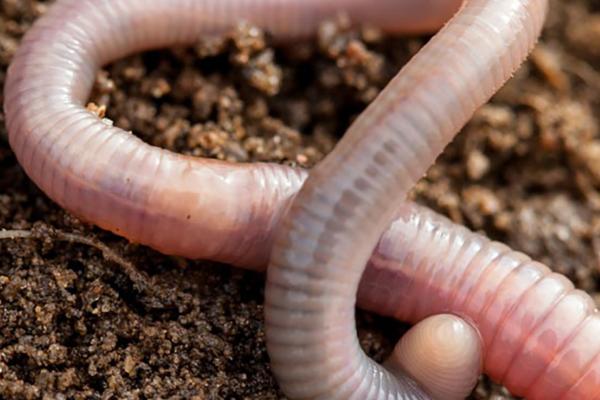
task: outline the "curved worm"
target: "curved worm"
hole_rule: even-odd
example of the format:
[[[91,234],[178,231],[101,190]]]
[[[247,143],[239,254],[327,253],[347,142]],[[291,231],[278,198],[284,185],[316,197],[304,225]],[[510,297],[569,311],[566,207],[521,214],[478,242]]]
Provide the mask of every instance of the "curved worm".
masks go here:
[[[81,217],[165,252],[196,258],[209,258],[244,266],[265,266],[268,256],[273,228],[304,179],[304,172],[273,165],[234,166],[214,161],[187,158],[148,146],[121,130],[104,125],[82,108],[92,84],[95,71],[101,64],[135,51],[193,41],[203,33],[220,31],[242,17],[265,27],[282,38],[311,33],[318,21],[338,6],[344,6],[359,20],[370,19],[391,29],[404,23],[410,30],[429,29],[440,24],[457,5],[444,2],[431,8],[408,8],[404,14],[396,12],[405,4],[387,1],[365,6],[363,1],[328,2],[304,1],[267,1],[256,3],[241,0],[212,3],[208,1],[156,1],[150,8],[146,2],[134,1],[91,2],[62,0],[27,34],[9,71],[5,103],[11,144],[26,171],[54,200]],[[359,304],[392,315],[401,314],[402,292],[392,289],[391,282],[415,282],[420,263],[412,264],[408,256],[394,262],[400,248],[389,254],[383,250],[392,247],[380,245],[363,281],[358,300]],[[534,352],[544,365],[554,364],[553,369],[558,376],[576,376],[579,380],[571,390],[576,398],[592,398],[597,384],[597,357],[570,370],[572,359],[582,360],[581,349],[600,329],[588,321],[571,342],[564,340],[561,352],[569,356],[555,359],[544,350],[543,341],[534,343]],[[418,232],[436,224],[437,217],[415,210],[412,217],[397,220],[382,242],[410,236],[407,232]],[[459,246],[467,232],[443,223],[430,243],[422,242],[420,246],[435,246],[440,238],[455,237],[454,246]],[[515,8],[513,13],[498,14],[498,20],[537,17],[529,28],[532,42],[542,18],[539,14],[521,14]],[[442,253],[427,259],[431,267],[451,267]],[[544,317],[554,325],[574,310],[561,310]],[[520,325],[509,312],[495,327]],[[519,304],[520,298],[489,298],[489,308],[503,301]],[[426,25],[414,25],[422,17],[409,13],[425,9],[429,18]],[[428,287],[449,299],[453,292],[450,284],[444,292],[432,282]],[[465,22],[464,31],[470,23],[484,27],[489,21],[473,18]],[[506,343],[508,349],[520,348],[519,336]],[[486,267],[483,259],[472,259],[471,268]],[[416,108],[416,121],[427,121],[429,117]],[[484,43],[500,45],[501,40],[479,37]],[[374,287],[392,296],[401,296],[400,300],[386,299]],[[484,72],[486,63],[474,62],[471,67]],[[464,281],[474,286],[485,290],[484,282]],[[244,203],[239,202],[239,193],[251,194]],[[412,255],[429,255],[432,251],[428,248]],[[529,313],[540,310],[527,302]],[[404,250],[412,249],[412,242],[405,242]],[[450,307],[447,311],[471,315]],[[458,42],[469,51],[465,38]],[[198,241],[197,236],[208,237],[210,241]],[[517,46],[521,43],[516,33],[513,38]],[[492,66],[496,73],[505,66]],[[513,280],[520,281],[521,275],[513,274]],[[420,293],[416,283],[411,293]],[[162,226],[158,232],[147,227]],[[160,26],[147,23],[160,20]],[[467,106],[470,100],[467,95],[463,100]],[[480,244],[484,239],[474,236]],[[471,89],[477,90],[475,80]],[[512,254],[518,260],[524,257]]]
[[[101,65],[129,54],[143,50],[196,42],[202,35],[223,32],[244,19],[266,29],[279,39],[307,36],[315,31],[319,22],[343,9],[358,21],[370,22],[390,29],[417,32],[439,27],[457,7],[459,0],[378,0],[377,7],[363,0],[155,0],[150,4],[145,0],[59,0],[26,34],[8,70],[4,101],[10,145],[27,174],[50,198],[82,219],[168,254],[207,259],[248,267],[263,268],[267,265],[270,248],[254,244],[270,241],[280,202],[290,198],[301,184],[304,172],[271,164],[233,165],[229,163],[183,156],[151,146],[119,128],[108,126],[83,108],[94,82],[95,74]]]
[[[541,30],[547,9],[547,0],[469,0],[441,31],[408,63],[352,125],[333,151],[313,169],[278,228],[268,269],[265,306],[267,343],[273,371],[285,393],[294,398],[341,399],[392,399],[423,398],[423,393],[402,378],[368,358],[360,347],[355,330],[355,299],[360,279],[381,234],[392,219],[397,205],[477,108],[490,98],[520,65],[534,45]],[[504,368],[514,360],[496,349],[507,344],[518,350],[529,332],[521,332],[523,337],[502,333],[507,304],[516,300],[505,292],[512,289],[519,304],[521,290],[544,278],[550,270],[525,263],[505,281],[499,296],[483,311],[489,319],[477,326],[483,336],[486,364],[492,376],[499,377],[495,368]],[[571,338],[561,334],[575,332],[577,325],[560,324],[561,328],[550,329],[551,337],[538,344],[551,355],[554,347]],[[560,308],[549,319],[568,320],[583,301],[572,295],[573,300]],[[443,306],[463,294],[459,286],[464,282],[448,280],[447,285],[453,285],[444,298]],[[459,253],[456,263],[478,251],[467,243],[448,248]],[[547,392],[540,384],[547,381],[541,379],[528,393],[534,399]],[[431,293],[424,291],[426,298],[416,297],[427,314]],[[429,243],[421,249],[424,254],[438,251]],[[480,267],[487,261],[483,258],[474,258],[473,263]],[[495,287],[493,281],[482,285],[483,291]],[[592,308],[588,296],[582,314]],[[430,282],[436,275],[429,272],[426,277]],[[526,313],[526,306],[514,314]],[[425,233],[414,240],[427,239]],[[443,267],[437,274],[449,273]],[[551,289],[543,285],[542,294]]]

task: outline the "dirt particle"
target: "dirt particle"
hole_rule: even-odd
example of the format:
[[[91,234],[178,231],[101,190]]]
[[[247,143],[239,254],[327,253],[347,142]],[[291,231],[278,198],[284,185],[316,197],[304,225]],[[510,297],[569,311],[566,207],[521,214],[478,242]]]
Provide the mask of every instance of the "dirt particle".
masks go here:
[[[467,173],[470,179],[476,181],[482,178],[489,169],[490,165],[490,161],[484,154],[479,151],[472,151],[469,155],[466,161],[467,163],[466,167],[467,169]]]

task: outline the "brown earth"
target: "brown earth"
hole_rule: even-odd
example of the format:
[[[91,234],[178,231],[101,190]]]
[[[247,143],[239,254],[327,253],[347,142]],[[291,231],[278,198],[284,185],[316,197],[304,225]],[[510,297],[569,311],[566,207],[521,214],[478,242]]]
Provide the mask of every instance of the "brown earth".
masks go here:
[[[273,399],[282,397],[271,375],[264,343],[262,316],[263,276],[221,265],[167,257],[78,221],[46,198],[22,172],[7,143],[3,113],[0,108],[0,228],[30,230],[33,238],[0,239],[0,399],[111,398]],[[273,161],[310,167],[331,149],[351,120],[367,105],[404,62],[425,42],[426,38],[394,39],[372,28],[350,29],[343,18],[324,23],[316,40],[276,47],[258,30],[243,25],[224,38],[204,41],[191,49],[175,49],[136,55],[106,68],[99,74],[92,105],[121,127],[135,132],[148,142],[180,152],[235,161]],[[459,222],[524,251],[570,277],[580,287],[599,300],[600,230],[600,4],[591,0],[554,0],[542,42],[530,60],[488,105],[482,108],[413,192],[413,197]],[[51,2],[31,0],[0,0],[0,86],[21,36]],[[399,323],[361,312],[359,316],[360,340],[368,353],[381,361],[405,327]],[[482,378],[473,399],[511,399],[505,390]]]

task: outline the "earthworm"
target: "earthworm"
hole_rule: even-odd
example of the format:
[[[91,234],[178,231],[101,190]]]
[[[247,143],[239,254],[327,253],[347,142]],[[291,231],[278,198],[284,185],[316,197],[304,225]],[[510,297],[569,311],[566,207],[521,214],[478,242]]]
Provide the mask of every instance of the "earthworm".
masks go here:
[[[150,3],[143,0],[58,0],[25,35],[7,73],[4,105],[10,144],[27,174],[50,198],[79,217],[165,253],[193,258],[203,258],[248,267],[264,268],[267,264],[270,246],[255,246],[255,243],[270,242],[274,224],[278,218],[276,205],[292,196],[300,185],[304,172],[271,164],[233,165],[227,163],[183,156],[153,147],[121,129],[105,125],[83,107],[93,85],[96,72],[100,66],[134,52],[182,44],[192,44],[203,35],[222,33],[243,19],[264,28],[281,40],[306,36],[315,32],[320,21],[342,9],[359,21],[370,22],[391,30],[413,32],[428,31],[440,26],[458,6],[458,0],[405,0],[379,0],[377,8],[363,0],[155,0]]]
[[[458,5],[457,1],[429,0],[433,13],[414,0],[398,4],[393,0],[380,1],[375,9],[364,1],[348,0],[326,3],[319,0],[266,0],[259,3],[245,0],[212,1],[190,0],[129,1],[117,0],[91,1],[61,0],[56,2],[25,36],[8,70],[4,104],[10,143],[25,171],[49,197],[81,218],[167,253],[227,262],[243,266],[266,267],[273,227],[285,208],[280,205],[292,197],[306,176],[305,172],[274,165],[233,165],[181,156],[148,145],[123,130],[107,125],[82,107],[94,82],[95,72],[101,65],[130,53],[147,49],[195,42],[201,34],[222,32],[243,19],[266,28],[279,39],[306,36],[314,31],[320,20],[343,9],[358,20],[373,22],[389,30],[426,31],[439,26]],[[452,334],[459,349],[472,349],[472,354],[453,355],[457,371],[470,364],[463,359],[478,361],[480,346],[473,329],[455,317],[439,316],[417,326],[404,342],[407,348],[419,348],[427,345],[444,355],[452,343],[447,336],[422,343],[409,339],[423,337],[418,332],[434,332],[440,329]],[[458,379],[459,385],[471,387],[479,368],[469,368],[469,379]],[[246,202],[239,202],[242,193]]]
[[[441,24],[458,5],[456,1],[423,2],[382,0],[375,5],[362,1],[219,1],[156,1],[150,5],[141,1],[91,1],[59,0],[26,36],[8,72],[5,101],[10,143],[26,172],[52,199],[82,218],[164,252],[195,258],[206,258],[254,268],[266,265],[274,229],[305,177],[304,171],[269,164],[237,165],[180,156],[147,145],[124,131],[104,124],[82,108],[93,84],[95,72],[101,65],[132,52],[195,41],[201,34],[221,32],[243,18],[284,39],[311,34],[319,20],[342,7],[358,21],[371,21],[391,31],[403,26],[409,31],[429,30]],[[429,137],[435,124],[448,140],[466,120],[469,114],[498,88],[525,56],[537,36],[543,19],[546,1],[491,1],[471,1],[459,17],[442,34],[457,41],[453,44],[428,45],[411,65],[422,94],[435,83],[450,94],[446,100],[457,99],[456,104],[438,104],[440,115],[418,106],[424,99],[413,100],[416,92],[394,98],[382,95],[370,109],[371,120],[378,129],[390,129],[381,123],[399,103],[414,127],[427,126],[424,138],[435,142],[432,149],[425,141],[415,155],[424,165],[413,169],[412,181],[446,143]],[[391,247],[380,245],[367,271],[359,293],[358,304],[391,315],[402,314],[400,305],[382,297],[379,291],[397,294],[381,276],[393,277],[399,285],[405,279],[422,299],[416,275],[422,264],[411,264],[411,256],[397,259],[383,250]],[[391,240],[417,232],[414,241],[427,235],[427,227],[440,225],[428,246],[444,245],[443,238],[452,237],[455,251],[462,242],[487,243],[484,239],[455,227],[424,210],[407,205],[414,217],[396,219]],[[273,329],[273,311],[268,318],[268,334],[276,373],[289,390],[275,347],[282,345]],[[587,394],[595,385],[595,363],[577,369],[580,380],[573,388]],[[542,346],[534,352],[543,365],[551,365],[560,377],[566,376],[565,362],[555,359]],[[457,72],[457,81],[444,81],[446,74],[434,65],[457,66],[462,56],[472,63]],[[327,167],[349,172],[342,164],[334,168],[331,155],[307,187],[314,190],[314,180],[325,180]],[[436,252],[427,264],[448,272],[454,266]],[[269,273],[269,296],[266,307],[272,308],[275,278],[286,278],[285,271]],[[486,310],[509,302],[519,305],[522,297],[490,299]],[[375,129],[363,117],[353,126],[354,132],[369,132]],[[590,337],[590,332],[600,332],[592,322],[571,339]],[[471,267],[486,269],[496,261],[475,257]],[[520,326],[510,313],[493,327]],[[456,307],[445,310],[470,318],[479,329],[478,319]],[[557,311],[549,323],[559,321],[577,308]],[[383,226],[391,212],[383,212],[369,224]],[[407,184],[401,190],[391,185],[394,200],[402,200]],[[521,348],[522,336],[507,341],[509,349]],[[513,284],[529,282],[518,273],[510,273]],[[565,340],[562,353],[581,351]],[[365,233],[360,239],[361,247],[374,247]],[[400,346],[397,353],[410,360],[409,347]],[[508,260],[523,260],[525,256],[505,251]],[[425,66],[433,68],[431,78],[417,72]],[[427,287],[438,295],[441,290],[432,280]],[[420,256],[431,255],[431,249],[421,246]],[[516,267],[508,261],[494,271]],[[389,156],[376,153],[375,161],[389,160]],[[353,322],[353,313],[348,312],[343,323]],[[530,313],[540,312],[537,306],[528,304]],[[447,300],[456,292],[448,284]],[[380,202],[382,211],[394,202]],[[404,248],[407,255],[413,246],[407,241]],[[490,245],[485,248],[491,252],[502,245]],[[354,341],[347,354],[358,351]],[[364,160],[374,152],[365,148]],[[352,221],[345,215],[340,226]],[[527,270],[526,262],[514,271]],[[318,296],[305,305],[319,303]],[[345,335],[355,331],[347,325]],[[348,295],[346,307],[354,304]],[[485,43],[485,49],[471,47]],[[409,65],[403,76],[411,75]],[[458,89],[467,94],[455,96]],[[291,210],[298,213],[297,202]],[[241,192],[247,197],[239,202]],[[395,312],[388,311],[396,304]]]
[[[360,306],[365,309],[410,322],[418,321],[430,315],[449,312],[462,317],[477,327],[484,346],[484,370],[493,380],[503,383],[513,394],[531,399],[600,399],[600,316],[591,297],[583,291],[575,289],[568,279],[525,255],[459,226],[423,207],[405,202],[397,208],[394,220],[379,241],[359,286],[358,297]]]
[[[265,297],[266,341],[274,373],[284,392],[293,398],[330,399],[419,399],[426,395],[404,377],[368,358],[357,340],[355,324],[355,301],[362,274],[383,231],[393,218],[399,203],[469,118],[516,70],[534,46],[542,28],[548,5],[546,0],[466,0],[458,12],[399,73],[355,121],[331,153],[313,169],[278,226],[269,263]],[[422,317],[448,310],[471,319],[483,338],[486,371],[494,378],[507,383],[514,392],[535,399],[561,398],[581,389],[589,398],[600,395],[594,364],[575,375],[576,369],[566,369],[564,360],[571,360],[578,368],[581,359],[591,362],[587,350],[572,343],[589,324],[597,330],[594,304],[590,297],[576,292],[550,270],[502,247],[474,240],[461,230],[450,230],[446,238],[448,245],[435,248],[431,240],[439,228],[424,228],[400,250],[399,264],[403,264],[403,254],[419,251],[414,257],[421,259],[409,282],[421,287],[413,293],[416,311],[403,315],[403,305],[394,304],[399,315]],[[363,292],[371,302],[377,296],[384,299],[372,308],[380,312],[406,291],[401,285],[390,288],[386,275],[370,274],[373,279]],[[455,395],[452,381],[439,381],[437,397],[444,399]],[[424,358],[415,354],[416,364]]]

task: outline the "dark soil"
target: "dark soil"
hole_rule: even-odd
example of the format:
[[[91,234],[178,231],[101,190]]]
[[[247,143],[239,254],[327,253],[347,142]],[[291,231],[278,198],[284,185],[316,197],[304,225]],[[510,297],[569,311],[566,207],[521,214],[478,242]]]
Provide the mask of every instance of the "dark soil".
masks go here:
[[[271,374],[264,344],[262,317],[263,275],[225,266],[167,257],[78,221],[46,198],[22,172],[7,143],[3,114],[0,108],[0,228],[32,231],[32,238],[0,239],[0,399],[103,398],[273,399],[282,397]],[[257,28],[242,26],[223,38],[207,40],[190,49],[175,49],[147,53],[122,60],[100,72],[90,108],[151,143],[182,153],[233,161],[272,161],[310,167],[329,151],[351,121],[427,38],[394,39],[372,28],[351,29],[344,18],[324,23],[315,41],[275,47]],[[483,107],[412,193],[415,198],[459,222],[524,251],[570,277],[580,287],[599,300],[600,223],[600,7],[592,0],[554,0],[543,39],[529,61],[489,104]],[[50,2],[31,0],[0,0],[0,87],[19,39]],[[405,328],[399,323],[362,312],[359,316],[360,339],[368,353],[381,361]],[[472,397],[478,399],[509,399],[507,392],[483,379]]]

